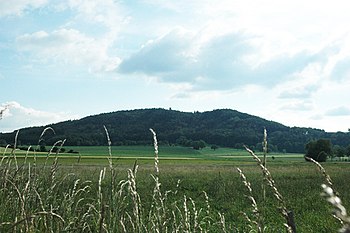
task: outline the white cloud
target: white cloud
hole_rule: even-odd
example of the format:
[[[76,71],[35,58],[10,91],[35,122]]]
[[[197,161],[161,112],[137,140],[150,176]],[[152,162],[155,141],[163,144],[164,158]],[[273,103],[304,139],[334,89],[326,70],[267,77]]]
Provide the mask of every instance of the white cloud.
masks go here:
[[[195,88],[215,89],[230,88],[251,83],[267,85],[271,86],[292,79],[297,79],[298,74],[310,70],[309,65],[320,65],[318,73],[324,79],[328,78],[333,69],[345,71],[336,75],[348,76],[347,61],[342,65],[335,66],[349,51],[348,35],[349,31],[347,24],[350,18],[346,10],[350,4],[342,0],[337,0],[333,2],[305,1],[300,0],[292,1],[283,0],[278,2],[272,0],[256,1],[252,0],[244,1],[236,1],[224,0],[219,3],[210,1],[190,1],[190,6],[186,8],[187,1],[169,1],[145,0],[145,2],[169,11],[178,12],[185,18],[189,14],[192,18],[184,23],[180,20],[177,22],[189,31],[186,35],[176,34],[172,31],[168,34],[171,40],[166,35],[154,39],[153,43],[145,44],[143,48],[124,60],[120,70],[124,72],[139,72],[159,77],[160,82],[191,82]],[[283,97],[295,95],[296,97],[309,96],[318,88],[307,88],[313,84],[303,84],[303,87],[296,87]],[[316,78],[303,76],[304,79],[311,80]],[[194,53],[191,57],[184,55]],[[242,48],[241,52],[234,48]],[[158,70],[157,67],[165,68]]]
[[[69,21],[65,23],[62,27],[67,28],[74,28],[99,41],[99,46],[106,47],[106,48],[110,54],[118,54],[113,57],[119,56],[117,46],[119,42],[120,31],[125,29],[129,19],[126,13],[125,9],[123,9],[122,5],[119,1],[111,0],[106,0],[102,1],[98,0],[67,0],[67,6],[74,15]],[[113,69],[116,67],[114,64]]]
[[[331,75],[331,77],[335,80],[340,80],[340,81],[344,80],[348,80],[350,77],[350,57],[347,57],[341,60],[338,60],[338,61],[333,68]]]
[[[312,63],[305,67],[301,72],[297,72],[293,74],[289,80],[278,85],[276,88],[279,93],[279,98],[286,99],[310,99],[315,92],[323,85],[323,81],[326,77],[324,73],[324,62],[315,62],[317,63]]]
[[[62,63],[69,66],[80,65],[92,72],[111,71],[115,69],[120,64],[120,59],[112,49],[121,28],[125,26],[126,18],[117,2],[112,0],[101,1],[97,0],[64,0],[66,1],[52,2],[49,9],[59,17],[63,14],[70,14],[70,17],[60,19],[61,25],[55,29],[49,30],[40,30],[20,35],[15,39],[17,47],[21,52],[26,52],[25,56],[29,62],[39,62],[44,64],[53,63]]]
[[[103,40],[101,41],[91,38],[76,30],[72,29],[60,29],[49,33],[45,31],[39,31],[31,34],[27,34],[17,37],[16,41],[19,49],[25,52],[30,52],[33,56],[38,58],[45,62],[49,61],[62,62],[67,65],[70,64],[87,65],[91,71],[110,71],[114,69],[119,65],[120,59],[117,57],[110,57],[108,54],[108,44],[105,44]]]
[[[72,8],[76,8],[81,15],[82,13],[85,17],[89,17],[84,20],[90,20],[93,22],[100,22],[106,25],[112,26],[116,23],[120,22],[122,14],[120,7],[117,1],[111,0],[106,0],[102,1],[98,0],[68,0],[68,5]]]
[[[279,96],[279,98],[284,98],[288,99],[293,98],[301,99],[310,98],[313,92],[317,90],[317,86],[315,85],[308,85],[304,86],[300,86],[292,87],[287,88],[287,90],[281,92],[281,93]]]
[[[66,113],[60,112],[46,112],[23,106],[15,101],[10,102],[2,103],[0,107],[1,110],[6,109],[3,113],[2,118],[0,121],[0,132],[7,132],[26,127],[35,126],[41,126],[62,121],[78,117],[77,116],[73,116]]]
[[[296,100],[292,100],[294,101],[290,101],[286,104],[280,107],[280,110],[300,111],[311,111],[313,109],[313,105],[312,102],[308,101]]]
[[[3,0],[1,1],[0,2],[0,18],[1,16],[12,15],[20,15],[22,14],[24,10],[32,8],[38,8],[44,6],[47,2],[47,0]]]
[[[123,60],[118,70],[123,73],[142,73],[159,77],[160,81],[172,83],[173,82],[185,82],[193,84],[194,90],[199,89],[208,89],[215,90],[236,88],[240,86],[250,84],[269,85],[275,85],[294,77],[298,73],[307,73],[311,64],[325,64],[324,56],[326,52],[322,50],[314,53],[307,51],[303,51],[293,54],[282,53],[262,62],[257,54],[262,53],[256,43],[260,38],[257,36],[241,33],[234,33],[230,32],[208,37],[205,35],[206,31],[201,31],[197,35],[183,30],[176,29],[161,37],[144,45],[141,49],[128,58]]]
[[[350,116],[350,108],[343,106],[339,106],[341,107],[338,107],[328,110],[326,113],[327,116]]]
[[[187,63],[192,61],[185,61],[191,58],[185,53],[189,50],[191,38],[181,29],[176,29],[166,35],[159,38],[153,41],[148,41],[140,50],[122,63],[120,69],[121,72],[131,73],[136,72],[144,73],[150,75],[163,74],[163,78],[167,77],[171,78],[172,74],[179,72],[179,69],[183,70],[186,69]],[[185,77],[185,79],[191,78],[193,77]]]

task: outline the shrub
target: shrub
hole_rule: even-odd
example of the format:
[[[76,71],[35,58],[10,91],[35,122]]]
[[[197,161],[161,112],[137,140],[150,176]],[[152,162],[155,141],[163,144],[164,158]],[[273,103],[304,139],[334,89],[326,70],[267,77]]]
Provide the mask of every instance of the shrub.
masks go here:
[[[316,141],[313,140],[308,143],[307,143],[305,147],[306,151],[306,157],[311,158],[318,162],[324,162],[326,161],[328,156],[331,156],[332,152],[332,148],[331,143],[329,140],[325,139],[320,139]]]

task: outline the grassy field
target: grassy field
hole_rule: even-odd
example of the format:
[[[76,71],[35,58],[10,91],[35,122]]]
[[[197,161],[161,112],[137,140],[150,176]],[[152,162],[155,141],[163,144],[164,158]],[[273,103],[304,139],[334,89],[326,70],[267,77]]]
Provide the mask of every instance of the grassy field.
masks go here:
[[[252,161],[252,159],[248,152],[244,150],[229,148],[221,148],[214,150],[207,147],[200,150],[195,150],[189,147],[173,146],[159,146],[159,159],[163,160],[186,160],[190,159],[203,160],[211,160],[226,161],[231,160]],[[112,146],[111,149],[112,155],[114,159],[136,159],[141,160],[154,159],[154,148],[151,146]],[[83,161],[86,157],[91,160],[95,158],[99,160],[109,155],[109,151],[107,146],[70,146],[66,148],[66,151],[73,150],[80,153],[79,154],[65,153],[60,153],[59,157],[81,158]],[[284,154],[272,153],[268,155],[268,160],[279,162],[287,160],[294,161],[303,161],[304,159],[302,154],[290,154],[288,153]],[[28,151],[20,150],[16,150],[16,153],[20,158],[26,155]],[[45,156],[48,154],[35,152],[39,156]],[[4,154],[4,148],[0,148],[0,155]],[[33,156],[33,152],[28,152],[29,157]],[[7,149],[7,154],[11,154],[11,149]]]
[[[27,156],[25,151],[15,151],[16,161],[13,154],[4,153],[4,148],[0,148],[0,155],[6,155],[0,164],[0,199],[6,201],[0,202],[0,232],[145,232],[197,232],[260,232],[254,223],[256,216],[248,196],[253,196],[259,209],[259,221],[264,228],[264,232],[285,232],[285,218],[280,214],[281,203],[275,199],[273,189],[266,187],[266,199],[263,198],[262,183],[264,183],[261,170],[250,154],[245,151],[226,148],[220,148],[214,151],[208,148],[197,151],[189,148],[177,147],[159,147],[159,174],[155,172],[154,161],[154,150],[152,146],[134,146],[130,147],[112,147],[112,161],[108,161],[109,155],[108,147],[66,147],[78,151],[79,155],[61,154],[56,158],[55,154],[50,155],[46,161],[47,153],[37,153],[29,152]],[[283,197],[285,208],[293,211],[298,232],[336,232],[342,225],[331,215],[332,207],[321,195],[321,184],[326,181],[313,163],[305,162],[301,154],[273,154],[268,156],[267,167],[271,173],[276,187]],[[327,162],[322,165],[333,180],[333,188],[339,193],[345,207],[350,208],[350,163],[337,163]],[[237,167],[241,168],[251,185],[252,193],[248,192],[237,171]],[[134,169],[137,159],[138,171]],[[251,219],[250,223],[243,213]]]

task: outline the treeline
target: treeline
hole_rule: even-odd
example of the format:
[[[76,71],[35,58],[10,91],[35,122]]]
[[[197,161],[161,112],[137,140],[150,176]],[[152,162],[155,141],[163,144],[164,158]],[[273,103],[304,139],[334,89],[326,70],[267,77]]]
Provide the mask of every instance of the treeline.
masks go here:
[[[306,152],[305,157],[305,159],[309,162],[310,158],[318,162],[325,162],[329,157],[332,161],[335,158],[345,161],[349,161],[348,160],[350,156],[350,144],[346,147],[341,146],[337,145],[333,146],[330,140],[324,139],[320,139],[316,140],[313,140],[307,143],[305,147]]]
[[[328,133],[323,130],[310,128],[288,127],[278,123],[240,112],[234,110],[226,109],[215,110],[206,112],[184,112],[162,109],[140,109],[138,110],[120,111],[92,116],[86,117],[79,120],[67,121],[51,125],[47,125],[55,129],[55,134],[51,131],[46,133],[43,139],[46,145],[51,145],[59,140],[66,139],[65,145],[69,145],[80,146],[78,145],[92,146],[107,145],[107,140],[103,125],[108,129],[109,135],[113,145],[143,145],[152,143],[152,138],[148,128],[152,128],[157,132],[159,143],[170,145],[180,145],[189,146],[185,143],[202,143],[224,147],[242,148],[244,144],[255,150],[260,150],[264,127],[268,130],[269,147],[269,151],[292,152],[304,153],[305,149],[305,144],[312,140],[323,138],[330,140],[333,145],[338,145],[342,147],[347,147],[350,143],[350,134],[341,132],[335,133]],[[18,144],[27,145],[38,145],[38,137],[46,126],[21,129],[18,138]],[[0,145],[14,142],[14,133],[0,133]]]

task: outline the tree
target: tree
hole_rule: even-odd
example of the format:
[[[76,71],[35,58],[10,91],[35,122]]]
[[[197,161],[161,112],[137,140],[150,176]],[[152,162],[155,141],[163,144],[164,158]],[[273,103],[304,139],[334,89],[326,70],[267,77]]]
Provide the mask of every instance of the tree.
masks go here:
[[[330,141],[326,139],[320,139],[316,141],[311,141],[305,145],[306,153],[306,155],[305,156],[313,159],[318,162],[324,162],[328,159],[326,158],[332,155],[332,146]]]
[[[334,157],[344,157],[346,153],[346,149],[343,147],[338,145],[334,145],[336,146],[333,146],[333,153]]]
[[[0,146],[6,146],[7,144],[6,140],[2,139],[0,139]]]
[[[200,141],[193,141],[192,144],[193,149],[198,150],[203,148],[206,147],[206,143],[202,140],[198,140]]]
[[[324,162],[328,159],[326,158],[329,157],[327,153],[323,151],[322,151],[318,154],[317,159],[316,161],[320,162]]]
[[[350,146],[349,144],[346,148],[346,156],[350,157]]]
[[[65,148],[56,147],[56,146],[52,148],[52,152],[54,153],[58,153],[56,152],[60,153],[64,153],[65,152]]]
[[[39,150],[41,152],[47,152],[45,144],[41,144]]]

